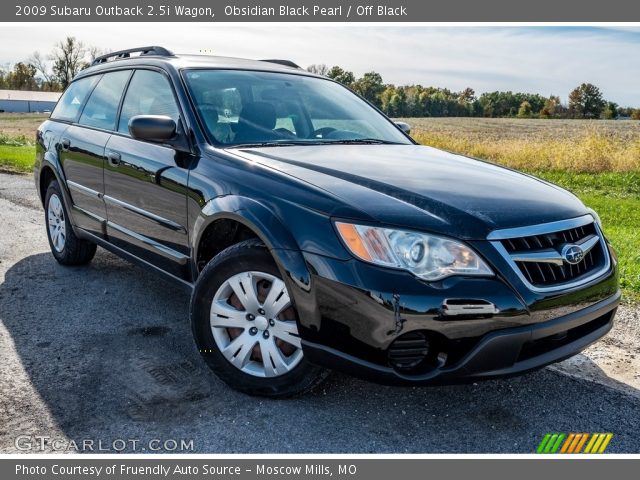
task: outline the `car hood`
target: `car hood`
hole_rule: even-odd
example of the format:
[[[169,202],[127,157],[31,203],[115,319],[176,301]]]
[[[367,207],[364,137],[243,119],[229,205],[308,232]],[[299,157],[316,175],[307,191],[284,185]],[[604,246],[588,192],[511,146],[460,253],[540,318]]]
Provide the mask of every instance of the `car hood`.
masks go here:
[[[361,220],[433,231],[469,239],[484,239],[491,230],[550,222],[584,215],[588,210],[574,195],[558,187],[533,177],[486,162],[424,146],[412,145],[310,145],[233,149],[234,153],[290,175],[329,192],[363,213]]]

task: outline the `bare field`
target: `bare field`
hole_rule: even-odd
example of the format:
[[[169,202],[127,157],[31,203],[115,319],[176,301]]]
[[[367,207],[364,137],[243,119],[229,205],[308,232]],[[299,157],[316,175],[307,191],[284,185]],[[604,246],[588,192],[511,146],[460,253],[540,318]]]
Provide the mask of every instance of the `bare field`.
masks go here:
[[[7,137],[18,138],[23,137],[26,141],[33,142],[38,125],[48,117],[48,114],[18,113],[0,113],[0,137],[6,136]]]
[[[532,171],[560,170],[574,172],[598,173],[603,172],[634,172],[640,170],[640,122],[636,121],[504,119],[466,118],[408,118],[403,120],[412,125],[412,136],[420,143],[455,152],[492,161],[518,169]]]
[[[444,117],[440,118],[406,118],[401,120],[410,124],[414,132],[421,131],[427,131],[433,133],[458,133],[463,132],[466,137],[481,139],[520,139],[524,137],[535,139],[555,139],[578,138],[594,130],[606,134],[614,135],[618,138],[631,140],[640,138],[640,121],[628,120],[584,120],[495,118],[477,118]]]

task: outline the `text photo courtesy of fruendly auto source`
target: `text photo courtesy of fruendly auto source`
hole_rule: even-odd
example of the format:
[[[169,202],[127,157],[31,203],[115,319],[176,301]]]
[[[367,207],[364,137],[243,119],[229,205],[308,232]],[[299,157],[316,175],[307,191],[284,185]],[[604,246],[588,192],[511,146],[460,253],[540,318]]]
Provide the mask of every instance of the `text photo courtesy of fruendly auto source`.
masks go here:
[[[640,28],[488,26],[479,27],[266,25],[130,24],[117,31],[86,23],[66,27],[50,24],[1,26],[0,45],[0,453],[638,453],[640,449],[640,115]]]

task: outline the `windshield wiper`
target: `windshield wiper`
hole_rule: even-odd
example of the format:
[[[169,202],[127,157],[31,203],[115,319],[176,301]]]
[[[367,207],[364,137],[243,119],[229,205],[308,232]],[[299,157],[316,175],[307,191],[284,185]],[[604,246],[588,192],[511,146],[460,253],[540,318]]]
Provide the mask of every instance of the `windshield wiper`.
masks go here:
[[[318,145],[341,144],[343,145],[354,144],[368,145],[381,144],[400,145],[402,143],[372,138],[363,138],[361,139],[339,139],[335,140],[329,139],[290,140],[258,142],[229,145],[226,148],[259,148],[266,147],[289,146],[298,146],[303,145],[307,146]]]
[[[287,140],[285,141],[269,141],[252,143],[248,143],[228,145],[227,148],[253,148],[270,147],[285,146],[306,145],[310,142],[302,141],[293,141]]]
[[[330,139],[322,140],[322,144],[382,144],[395,145],[399,145],[402,143],[380,139],[370,138],[360,138],[358,139],[346,139],[332,140]]]

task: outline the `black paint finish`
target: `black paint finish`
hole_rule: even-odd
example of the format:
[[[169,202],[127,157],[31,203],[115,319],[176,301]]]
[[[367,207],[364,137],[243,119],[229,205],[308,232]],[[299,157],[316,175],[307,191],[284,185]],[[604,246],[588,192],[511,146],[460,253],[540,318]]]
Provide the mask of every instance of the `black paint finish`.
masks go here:
[[[129,259],[162,272],[188,287],[197,280],[202,252],[213,249],[211,233],[222,220],[262,239],[270,248],[296,304],[305,354],[316,362],[376,380],[401,383],[443,381],[507,375],[529,370],[574,354],[608,331],[619,299],[615,256],[609,271],[587,284],[546,294],[530,290],[486,238],[490,231],[569,219],[589,213],[585,206],[571,193],[532,177],[484,162],[413,144],[401,145],[325,145],[222,149],[208,144],[183,85],[180,70],[188,68],[230,68],[307,75],[302,71],[275,64],[219,58],[147,56],[104,63],[81,72],[80,77],[121,69],[151,68],[163,71],[171,81],[182,114],[176,141],[165,143],[137,140],[126,135],[53,120],[45,121],[38,131],[36,182],[40,188],[44,178],[58,178],[63,188],[76,232]],[[337,219],[399,227],[449,236],[466,241],[490,264],[496,275],[486,278],[457,276],[429,284],[407,272],[374,266],[357,260],[342,246],[332,223]],[[387,349],[401,335],[414,331],[426,332],[433,347],[449,353],[449,358],[429,372],[399,373],[387,361]],[[481,299],[494,304],[499,313],[473,318],[447,318],[441,313],[444,299]]]
[[[104,185],[102,176],[105,159],[105,145],[111,134],[103,131],[88,129],[75,125],[70,125],[62,134],[56,143],[60,163],[66,177],[68,184],[76,215],[74,217],[78,226],[98,235],[103,235],[103,222],[106,218],[106,209],[101,196],[104,191]]]
[[[105,201],[108,219],[107,231],[110,241],[122,248],[130,250],[143,259],[160,265],[172,274],[190,280],[189,247],[187,228],[187,209],[186,198],[188,171],[178,159],[182,154],[167,146],[143,142],[121,135],[112,135],[106,147],[107,154],[117,153],[119,159],[117,163],[107,162],[104,171]]]

